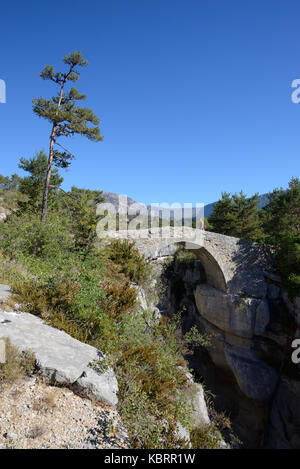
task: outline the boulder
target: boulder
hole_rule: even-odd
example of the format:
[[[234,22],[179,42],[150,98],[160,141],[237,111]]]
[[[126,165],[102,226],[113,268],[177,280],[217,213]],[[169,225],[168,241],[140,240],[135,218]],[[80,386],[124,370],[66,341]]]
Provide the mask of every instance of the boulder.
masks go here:
[[[12,344],[22,351],[29,349],[33,351],[36,357],[38,367],[42,375],[52,384],[64,385],[85,396],[115,407],[118,401],[117,397],[118,387],[116,378],[112,370],[102,372],[99,366],[93,366],[104,358],[102,352],[91,346],[78,341],[62,331],[49,326],[41,319],[31,314],[22,312],[5,312],[0,310],[0,337],[8,337]]]
[[[272,408],[268,442],[267,443],[267,448],[278,449],[300,449],[300,436],[299,432],[300,424],[300,409],[299,405],[300,395],[300,382],[285,378],[281,382]]]
[[[264,331],[270,320],[270,314],[268,304],[266,300],[251,298],[244,298],[237,295],[229,294],[206,284],[197,285],[195,292],[195,299],[198,310],[201,316],[221,330],[238,336],[248,338],[252,338],[254,334],[260,334]]]
[[[270,313],[268,301],[264,299],[258,302],[256,310],[254,333],[256,335],[261,335],[265,332],[266,328],[270,321]]]
[[[10,211],[1,206],[0,207],[0,222],[5,221],[10,213]]]
[[[277,372],[273,368],[257,358],[250,350],[246,351],[242,349],[239,350],[228,345],[229,344],[224,344],[224,348],[227,360],[234,374],[240,389],[246,396],[262,403],[266,403],[270,398],[274,392],[278,376]]]
[[[87,368],[82,374],[76,381],[73,385],[73,389],[76,393],[97,401],[100,401],[113,406],[117,404],[116,396],[118,391],[118,387],[116,378],[114,373],[111,369],[104,373],[98,372],[97,374],[94,369]]]
[[[300,297],[295,297],[294,300],[295,310],[295,314],[296,322],[299,330],[300,328]]]
[[[178,422],[176,427],[176,431],[175,433],[177,438],[183,440],[185,440],[188,446],[191,447],[190,436],[190,434],[188,430],[184,427],[182,425],[180,422]]]
[[[195,382],[194,386],[195,392],[192,401],[193,405],[192,422],[194,426],[198,428],[202,428],[210,424],[210,420],[205,400],[203,388],[201,384]]]
[[[208,414],[208,410],[206,405],[204,393],[203,386],[199,383],[194,382],[193,375],[189,372],[185,371],[185,374],[190,384],[190,385],[187,391],[187,396],[192,405],[193,409],[191,423],[191,425],[195,427],[200,428],[204,427],[210,424],[210,419]],[[182,370],[184,368],[180,367]]]

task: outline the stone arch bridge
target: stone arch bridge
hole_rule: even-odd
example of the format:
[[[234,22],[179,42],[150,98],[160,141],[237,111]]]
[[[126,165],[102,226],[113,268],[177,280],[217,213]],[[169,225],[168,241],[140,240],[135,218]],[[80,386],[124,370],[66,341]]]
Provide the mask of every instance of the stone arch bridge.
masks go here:
[[[271,251],[268,246],[233,237],[188,227],[164,227],[145,230],[128,230],[107,232],[106,237],[117,239],[129,239],[135,242],[137,248],[147,258],[153,260],[173,255],[179,245],[183,245],[186,249],[193,251],[203,266],[208,284],[224,292],[249,296],[265,296],[261,290],[266,289],[266,277],[273,278],[273,264]]]
[[[274,356],[280,365],[286,344],[286,326],[281,326],[280,317],[285,317],[292,312],[300,325],[300,309],[290,303],[274,268],[272,251],[269,246],[188,227],[166,227],[147,230],[110,232],[108,237],[133,240],[141,253],[155,262],[173,255],[179,244],[194,252],[205,272],[205,281],[194,279],[193,274],[182,277],[183,286],[191,279],[194,302],[186,296],[181,299],[187,306],[184,315],[186,330],[195,324],[201,332],[205,332],[211,339],[210,347],[193,358],[193,367],[199,375],[208,380],[208,384],[221,399],[224,393],[224,401],[232,416],[232,422],[239,427],[242,441],[249,447],[258,447],[261,443],[266,424],[265,419],[269,404],[274,399],[272,410],[275,423],[282,420],[282,408],[287,409],[283,418],[294,429],[299,428],[300,412],[296,412],[299,406],[300,386],[297,399],[294,384],[290,389],[281,383],[278,389],[279,368],[269,365],[274,362]],[[292,442],[286,440],[286,432],[275,425],[273,438],[284,442],[282,447],[293,447]],[[169,301],[171,309],[173,304]]]

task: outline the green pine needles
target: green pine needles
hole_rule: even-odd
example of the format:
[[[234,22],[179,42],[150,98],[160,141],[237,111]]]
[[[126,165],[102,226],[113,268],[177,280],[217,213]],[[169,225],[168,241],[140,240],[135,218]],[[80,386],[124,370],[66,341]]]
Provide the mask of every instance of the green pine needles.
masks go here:
[[[47,174],[45,183],[42,208],[42,220],[45,220],[47,214],[48,198],[52,168],[53,165],[64,168],[68,167],[74,157],[71,153],[65,150],[61,151],[55,148],[54,145],[62,146],[57,142],[57,138],[62,137],[68,137],[78,134],[86,137],[90,140],[98,142],[103,140],[99,127],[99,119],[90,108],[82,107],[78,106],[78,101],[84,100],[87,96],[78,92],[77,88],[71,87],[67,92],[66,87],[69,82],[76,82],[80,75],[78,68],[87,66],[88,62],[83,58],[81,52],[76,51],[64,57],[63,61],[67,68],[65,72],[55,72],[53,65],[46,65],[40,75],[43,80],[49,80],[58,85],[58,94],[50,99],[42,97],[33,99],[33,111],[39,116],[49,121],[52,125],[50,137],[50,143],[47,170]]]

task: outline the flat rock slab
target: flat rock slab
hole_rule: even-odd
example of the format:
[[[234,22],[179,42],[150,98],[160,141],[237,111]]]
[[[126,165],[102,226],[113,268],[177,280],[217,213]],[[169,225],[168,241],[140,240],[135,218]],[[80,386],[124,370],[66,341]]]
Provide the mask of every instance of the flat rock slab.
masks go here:
[[[0,285],[0,300],[5,300],[9,299],[11,290],[9,286],[1,284]]]
[[[37,364],[42,374],[50,383],[66,385],[85,397],[100,401],[107,405],[116,406],[118,401],[117,397],[118,387],[116,378],[112,369],[102,373],[98,366],[93,366],[93,362],[98,361],[104,358],[102,352],[91,346],[83,343],[73,338],[64,332],[47,325],[43,320],[31,314],[22,312],[5,312],[0,309],[0,337],[8,337],[13,345],[17,347],[22,351],[29,349],[35,353]],[[5,289],[0,289],[1,293],[5,294]]]

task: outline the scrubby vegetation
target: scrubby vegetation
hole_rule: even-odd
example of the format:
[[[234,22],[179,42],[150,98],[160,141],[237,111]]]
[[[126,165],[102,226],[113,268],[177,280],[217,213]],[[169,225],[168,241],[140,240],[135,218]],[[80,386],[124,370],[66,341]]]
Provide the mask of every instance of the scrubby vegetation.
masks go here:
[[[25,177],[26,183],[20,178],[18,186],[22,188],[25,203],[17,204],[15,211],[0,225],[1,265],[2,281],[11,284],[15,302],[19,303],[22,309],[43,318],[46,322],[65,331],[80,340],[95,346],[103,351],[108,359],[101,366],[112,366],[116,373],[119,385],[119,410],[134,448],[184,448],[188,443],[179,437],[177,431],[178,422],[189,429],[192,408],[187,398],[187,389],[190,385],[186,375],[187,365],[182,357],[186,350],[196,339],[194,331],[183,338],[180,331],[178,318],[155,320],[150,312],[142,310],[137,302],[137,286],[148,288],[152,281],[152,267],[139,253],[133,243],[117,241],[106,247],[101,247],[95,237],[97,221],[95,203],[101,200],[101,192],[74,188],[66,193],[57,188],[49,194],[47,220],[41,221],[40,214],[43,187],[40,182],[45,172],[45,159],[42,153],[38,153],[28,162],[22,158],[22,165],[28,169],[29,176]],[[37,193],[33,192],[32,178],[34,172],[39,189]]]
[[[127,240],[122,241],[118,239],[117,240],[113,240],[111,244],[107,247],[106,251],[109,259],[120,266],[121,272],[125,274],[131,281],[139,285],[144,286],[147,281],[151,275],[151,265],[141,256],[136,248],[135,248],[133,243]]]
[[[155,320],[149,312],[142,311],[138,303],[136,286],[141,286],[147,290],[153,279],[152,267],[140,254],[132,242],[117,240],[103,248],[96,239],[96,204],[103,200],[100,191],[91,191],[74,187],[68,193],[61,190],[62,179],[57,170],[53,170],[49,193],[47,219],[42,221],[40,215],[42,204],[43,180],[45,176],[47,161],[44,153],[40,152],[28,160],[22,158],[20,165],[30,174],[22,178],[16,175],[9,178],[2,177],[1,193],[6,208],[11,212],[6,221],[0,225],[1,264],[0,273],[1,281],[11,284],[15,301],[22,305],[22,309],[40,316],[50,324],[64,330],[76,338],[96,346],[106,354],[108,360],[101,366],[113,366],[118,378],[120,414],[129,431],[132,446],[136,448],[163,448],[186,447],[187,442],[178,437],[176,424],[180,423],[188,429],[190,425],[191,405],[186,398],[189,385],[185,372],[187,365],[182,356],[196,346],[208,346],[209,338],[200,335],[197,330],[191,330],[183,337],[178,316]],[[278,246],[278,264],[290,291],[295,292],[298,284],[298,226],[295,222],[299,216],[298,208],[299,182],[295,179],[291,184],[289,191],[279,191],[270,196],[270,204],[254,219],[256,228],[248,232],[257,233],[257,221],[264,229],[264,239]],[[179,248],[171,264],[166,267],[165,274],[180,297],[182,270],[189,269],[194,262],[194,255]],[[197,448],[218,447],[219,426],[201,430],[190,428],[193,447]],[[285,249],[293,249],[297,255],[290,256],[285,254]],[[271,235],[271,227],[275,222],[279,229]],[[253,207],[256,202],[253,198],[248,208]],[[283,206],[285,211],[278,215]]]
[[[24,198],[19,190],[19,183],[20,179],[17,174],[14,174],[10,177],[6,177],[0,174],[0,204],[3,209],[10,210],[16,210],[17,206],[18,206],[18,202]]]
[[[22,353],[15,347],[11,344],[9,338],[1,338],[5,343],[5,363],[0,363],[0,390],[4,386],[12,383],[22,378],[27,375],[32,374],[35,370],[35,359],[34,355],[31,351],[27,351]]]

